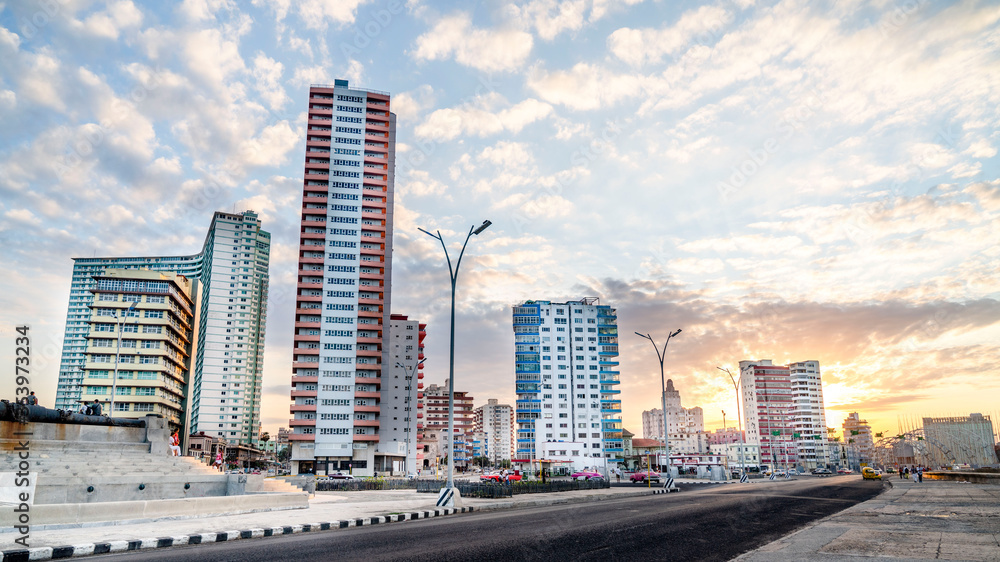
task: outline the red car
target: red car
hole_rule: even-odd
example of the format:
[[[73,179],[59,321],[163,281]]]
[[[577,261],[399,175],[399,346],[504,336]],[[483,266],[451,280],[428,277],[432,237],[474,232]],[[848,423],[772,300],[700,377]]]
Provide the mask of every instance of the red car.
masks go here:
[[[519,472],[515,471],[514,473],[510,473],[505,478],[501,473],[484,474],[480,476],[480,481],[488,481],[500,483],[500,482],[521,481],[523,476]]]
[[[648,471],[640,471],[633,473],[630,477],[630,481],[633,483],[645,483],[647,479],[651,482],[659,483],[661,476],[658,472],[650,470]]]
[[[570,477],[575,480],[581,480],[602,479],[603,477],[601,474],[595,471],[585,471],[579,471],[571,474]]]
[[[841,468],[837,470],[838,475],[839,474],[853,474],[853,470],[846,468]]]

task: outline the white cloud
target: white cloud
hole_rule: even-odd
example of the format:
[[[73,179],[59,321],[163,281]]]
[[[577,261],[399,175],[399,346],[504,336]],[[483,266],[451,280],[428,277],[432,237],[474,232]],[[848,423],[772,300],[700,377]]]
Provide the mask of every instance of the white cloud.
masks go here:
[[[997,154],[997,149],[993,146],[985,139],[978,139],[970,145],[968,149],[963,152],[974,158],[991,158]]]
[[[673,26],[657,29],[641,29],[621,28],[612,33],[607,40],[609,50],[622,61],[634,66],[660,62],[664,56],[680,52],[693,43],[713,42],[722,34],[722,29],[732,21],[734,17],[719,6],[703,6],[697,9],[685,12]]]
[[[500,94],[493,93],[477,97],[472,103],[465,106],[437,110],[430,114],[425,121],[413,130],[418,137],[450,140],[460,135],[474,135],[482,137],[506,131],[514,133],[520,132],[527,125],[544,118],[552,113],[552,107],[548,104],[530,98],[510,107]]]
[[[286,161],[290,151],[299,146],[299,135],[289,125],[287,121],[281,121],[271,126],[264,128],[257,137],[247,140],[239,147],[238,152],[242,163],[252,166],[260,166],[267,167],[280,165]]]
[[[417,61],[453,59],[458,63],[485,72],[513,71],[522,67],[531,51],[533,40],[531,34],[514,29],[483,29],[474,27],[468,13],[458,13],[440,19],[432,29],[417,38],[415,50],[410,53]]]
[[[5,47],[10,50],[15,52],[18,51],[21,40],[19,35],[3,27],[0,27],[0,47]]]
[[[42,224],[42,220],[37,217],[28,209],[14,209],[6,212],[4,216],[8,219],[15,222],[34,226],[38,226]]]
[[[530,0],[522,3],[507,5],[505,11],[507,16],[516,21],[525,29],[534,28],[540,37],[550,41],[564,31],[579,31],[586,24],[595,22],[607,15],[609,9],[622,8],[640,3],[645,0]]]
[[[369,3],[370,0],[302,0],[297,4],[298,14],[308,29],[325,30],[330,23],[340,27],[355,22],[356,13],[359,6]],[[284,8],[287,10],[287,3]]]
[[[142,12],[129,0],[120,0],[109,5],[106,11],[93,14],[80,24],[80,29],[89,34],[114,40],[118,38],[122,30],[130,28],[137,28],[141,25],[143,18]]]
[[[392,110],[397,116],[400,121],[416,120],[422,112],[434,106],[435,98],[435,93],[432,86],[424,84],[413,90],[407,91],[393,96],[391,100]]]
[[[200,22],[212,19],[215,19],[215,13],[223,9],[233,10],[237,7],[229,0],[184,0],[176,10],[187,19],[194,22]]]
[[[447,190],[447,185],[430,176],[429,172],[425,170],[412,170],[401,183],[400,188],[401,193],[404,197],[411,196],[423,197],[426,196],[443,196]]]
[[[540,68],[535,68],[530,74],[527,81],[528,85],[539,97],[551,103],[561,104],[575,110],[591,110],[612,105],[626,98],[642,95],[644,80],[640,76],[617,74],[595,65],[581,62],[573,66],[571,70],[548,72]]]
[[[283,71],[283,65],[259,51],[254,60],[253,75],[256,79],[256,89],[273,110],[280,110],[290,99],[281,84],[281,79]]]
[[[221,90],[226,89],[229,85],[229,77],[246,71],[245,63],[239,53],[238,42],[224,37],[221,32],[215,29],[205,29],[189,35],[183,45],[183,51],[188,68],[194,74],[198,75],[211,87]]]

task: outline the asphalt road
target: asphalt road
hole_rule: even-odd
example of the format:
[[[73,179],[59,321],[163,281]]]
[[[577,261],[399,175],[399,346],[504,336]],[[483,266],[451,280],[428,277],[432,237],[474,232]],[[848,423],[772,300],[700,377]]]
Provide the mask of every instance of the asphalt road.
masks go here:
[[[476,560],[599,560],[616,559],[727,560],[772,541],[816,519],[822,518],[879,494],[882,481],[864,481],[858,476],[827,478],[807,478],[777,483],[716,486],[686,486],[681,493],[608,500],[590,503],[480,512],[361,528],[236,541],[98,557],[150,560],[272,561],[317,559],[378,560]]]

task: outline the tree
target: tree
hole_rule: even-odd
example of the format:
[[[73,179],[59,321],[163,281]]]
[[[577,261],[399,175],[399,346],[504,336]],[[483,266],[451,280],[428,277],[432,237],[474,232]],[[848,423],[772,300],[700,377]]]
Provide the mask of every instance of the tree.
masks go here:
[[[278,461],[284,462],[288,461],[290,457],[290,446],[285,446],[278,454]]]

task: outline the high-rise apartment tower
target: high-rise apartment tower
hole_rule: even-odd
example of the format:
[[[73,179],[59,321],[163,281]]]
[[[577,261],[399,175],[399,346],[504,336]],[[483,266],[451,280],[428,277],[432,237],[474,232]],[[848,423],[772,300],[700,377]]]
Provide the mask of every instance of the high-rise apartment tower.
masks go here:
[[[347,80],[336,80],[333,85],[313,85],[309,91],[293,344],[290,439],[292,472],[324,474],[341,470],[369,476],[377,469],[377,450],[380,439],[381,391],[388,361],[387,339],[389,326],[395,138],[395,115],[390,112],[390,94],[349,87]]]
[[[621,409],[619,393],[617,318],[615,309],[598,303],[596,297],[560,303],[546,301],[526,301],[513,307],[513,326],[515,337],[515,353],[517,446],[516,455],[518,460],[538,459],[543,444],[550,442],[575,444],[565,449],[579,451],[581,457],[607,458],[609,462],[619,462],[623,452]]]

